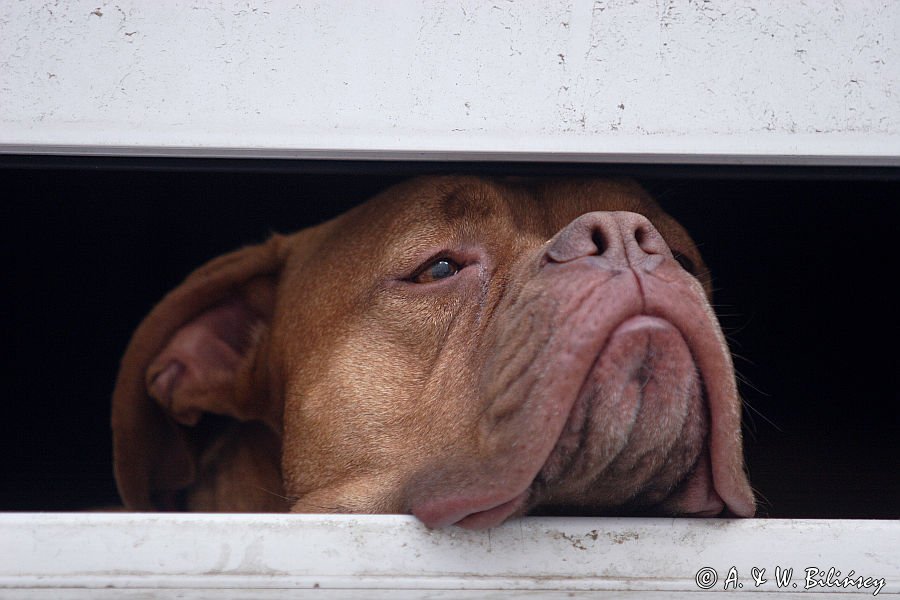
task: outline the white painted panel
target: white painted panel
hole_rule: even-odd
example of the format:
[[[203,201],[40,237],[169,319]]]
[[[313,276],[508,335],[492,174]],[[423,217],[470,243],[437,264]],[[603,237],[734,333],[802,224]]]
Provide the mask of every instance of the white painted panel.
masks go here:
[[[560,0],[538,3],[521,0],[394,0],[390,2],[246,0],[141,2],[137,0],[16,1],[0,2],[0,152],[407,159],[506,159],[579,161],[704,162],[900,165],[900,3],[890,0],[838,0],[827,2]]]
[[[162,589],[183,591],[187,598],[199,597],[197,590],[290,590],[330,597],[406,598],[423,597],[514,597],[527,591],[545,599],[602,590],[645,597],[676,597],[669,594],[704,591],[699,583],[716,580],[711,589],[733,593],[736,584],[746,593],[840,591],[858,598],[861,594],[900,595],[900,522],[877,521],[727,520],[594,518],[524,518],[487,531],[472,532],[456,528],[429,530],[408,516],[141,514],[62,514],[0,514],[0,597],[41,598],[42,589],[78,588],[95,591],[106,588],[133,590]],[[835,568],[830,582],[859,581],[863,589],[809,586],[805,569],[818,569],[811,581],[829,581],[829,577],[818,572]],[[780,587],[775,581],[775,568],[793,568],[793,578]],[[260,591],[258,597],[275,598]]]

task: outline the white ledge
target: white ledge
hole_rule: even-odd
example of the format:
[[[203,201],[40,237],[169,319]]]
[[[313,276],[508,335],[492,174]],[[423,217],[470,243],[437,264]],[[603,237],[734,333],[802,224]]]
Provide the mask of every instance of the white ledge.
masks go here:
[[[430,530],[408,516],[147,514],[91,513],[9,513],[0,515],[0,596],[7,598],[14,591],[63,589],[261,590],[265,589],[360,592],[358,597],[416,597],[387,595],[388,591],[483,591],[586,592],[594,590],[667,594],[702,592],[696,578],[716,572],[717,582],[711,589],[722,591],[730,575],[745,593],[806,592],[806,568],[841,571],[831,579],[862,576],[886,581],[878,596],[900,595],[900,522],[869,520],[725,520],[598,518],[523,518],[488,531],[472,532],[456,528]],[[812,590],[858,595],[875,590],[816,586]],[[775,570],[793,568],[793,578],[782,588],[775,583]],[[754,583],[753,568],[756,574],[767,582]]]
[[[332,136],[331,146],[321,144],[323,139],[307,140],[305,145],[290,147],[286,141],[256,136],[255,146],[230,146],[218,144],[208,136],[194,136],[194,146],[164,146],[165,135],[151,136],[132,130],[128,145],[120,145],[121,140],[112,135],[112,141],[96,139],[86,144],[96,133],[73,133],[67,145],[59,142],[66,137],[57,133],[44,143],[0,143],[0,154],[113,157],[228,158],[373,161],[508,162],[709,165],[851,167],[900,167],[900,137],[843,135],[815,136],[761,136],[721,137],[690,135],[652,139],[621,137],[599,143],[597,139],[589,143],[562,139],[509,140],[460,135],[458,139],[440,140],[438,136],[424,136],[412,143],[408,137],[401,143],[377,139],[369,143]]]

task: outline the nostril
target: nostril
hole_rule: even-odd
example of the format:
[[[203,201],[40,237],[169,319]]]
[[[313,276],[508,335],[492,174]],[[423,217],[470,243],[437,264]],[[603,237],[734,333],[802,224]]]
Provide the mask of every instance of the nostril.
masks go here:
[[[603,255],[608,247],[608,243],[606,237],[603,232],[600,228],[594,228],[591,238],[593,243],[596,248],[596,255]]]
[[[662,237],[649,221],[642,219],[642,222],[634,224],[631,233],[631,237],[636,245],[635,249],[646,255],[651,255],[668,254],[669,249],[668,245]]]
[[[640,226],[635,230],[634,235],[635,239],[639,247],[643,248],[645,242],[647,238],[647,234],[646,229],[642,226]]]

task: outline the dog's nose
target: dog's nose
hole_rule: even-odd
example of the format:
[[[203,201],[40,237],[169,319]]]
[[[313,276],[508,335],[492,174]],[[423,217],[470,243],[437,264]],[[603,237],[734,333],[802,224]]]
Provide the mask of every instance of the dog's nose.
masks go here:
[[[633,212],[617,211],[615,212],[591,212],[578,217],[551,239],[546,250],[546,256],[549,262],[562,263],[569,262],[588,256],[601,256],[612,265],[635,267],[654,257],[671,256],[671,251],[662,236],[645,216]]]

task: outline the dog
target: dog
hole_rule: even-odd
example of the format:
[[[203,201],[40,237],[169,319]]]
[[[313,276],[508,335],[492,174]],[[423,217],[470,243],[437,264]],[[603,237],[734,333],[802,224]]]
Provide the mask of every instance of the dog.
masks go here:
[[[487,528],[524,514],[753,516],[756,506],[743,463],[740,404],[729,350],[710,304],[711,284],[700,253],[686,231],[637,184],[628,180],[496,178],[430,175],[399,184],[330,221],[216,258],[194,272],[154,308],[135,332],[123,358],[113,395],[112,420],[116,480],[126,509],[245,512],[412,513],[429,527]]]

